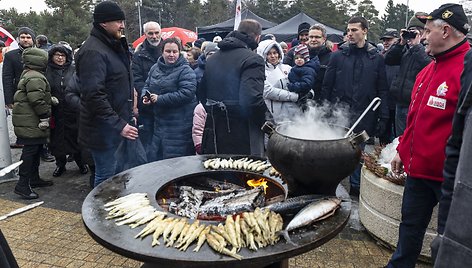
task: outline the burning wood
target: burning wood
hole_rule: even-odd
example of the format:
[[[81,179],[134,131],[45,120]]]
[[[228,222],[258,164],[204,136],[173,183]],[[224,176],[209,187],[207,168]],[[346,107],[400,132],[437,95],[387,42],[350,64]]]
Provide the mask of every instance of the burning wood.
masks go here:
[[[230,189],[215,191],[202,190],[187,186],[180,186],[179,189],[180,193],[179,197],[179,201],[170,203],[169,207],[169,211],[178,215],[193,219],[197,218],[202,219],[210,219],[224,217],[248,211],[253,211],[255,208],[263,205],[265,200],[264,189],[262,186],[249,190],[240,187],[240,189]]]
[[[233,193],[226,195],[221,196],[206,202],[200,207],[199,212],[203,216],[222,216],[233,215],[241,213],[247,211],[253,211],[257,207],[261,207],[264,203],[264,196],[262,187],[258,187],[250,190],[245,190],[238,193]]]
[[[269,186],[267,184],[267,180],[264,178],[262,178],[258,180],[252,179],[253,180],[248,180],[246,183],[250,186],[254,188],[261,186],[262,186],[264,190],[264,194],[266,194],[266,190]]]

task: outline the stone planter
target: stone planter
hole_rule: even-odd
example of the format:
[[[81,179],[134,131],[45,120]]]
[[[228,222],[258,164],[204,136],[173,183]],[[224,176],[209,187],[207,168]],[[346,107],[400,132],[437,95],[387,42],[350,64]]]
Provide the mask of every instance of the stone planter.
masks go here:
[[[401,219],[401,208],[403,192],[403,186],[397,185],[378,177],[364,166],[361,173],[361,184],[359,202],[359,213],[360,221],[364,226],[375,238],[380,240],[384,244],[392,248],[396,247],[398,239],[399,226]],[[433,215],[426,232],[421,253],[421,259],[429,261],[431,256],[430,244],[437,233],[437,205],[433,211]]]

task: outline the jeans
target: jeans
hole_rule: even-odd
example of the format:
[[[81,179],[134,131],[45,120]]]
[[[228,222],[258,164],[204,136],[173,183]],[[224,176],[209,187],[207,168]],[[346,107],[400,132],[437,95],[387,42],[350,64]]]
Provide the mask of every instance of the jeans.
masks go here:
[[[95,176],[94,187],[96,187],[101,183],[110,177],[116,174],[116,168],[117,162],[115,156],[116,147],[103,150],[96,150],[92,149],[91,152],[95,165]]]
[[[22,154],[20,159],[24,162],[19,166],[19,180],[17,184],[20,187],[29,187],[31,181],[38,180],[39,178],[40,153],[42,149],[43,145],[41,143],[36,145],[25,145],[22,149]]]
[[[398,105],[396,106],[395,121],[395,132],[396,130],[395,136],[397,137],[402,135],[406,128],[406,124],[409,107],[407,106],[405,106],[407,107]]]
[[[393,254],[387,266],[388,268],[398,267],[405,268],[414,267],[421,250],[425,233],[428,225],[431,219],[433,209],[439,201],[441,194],[441,182],[414,178],[408,176],[405,183],[401,210],[402,218],[399,229],[399,237],[396,250]]]

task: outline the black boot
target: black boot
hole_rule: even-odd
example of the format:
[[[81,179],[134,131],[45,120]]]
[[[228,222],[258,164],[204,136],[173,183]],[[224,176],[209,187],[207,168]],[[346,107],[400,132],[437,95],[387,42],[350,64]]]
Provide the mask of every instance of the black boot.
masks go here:
[[[66,170],[65,166],[57,166],[53,173],[53,176],[56,177],[60,177]]]
[[[55,160],[54,156],[51,155],[47,146],[48,145],[44,145],[40,153],[40,156],[43,161],[47,162],[51,162],[55,161]]]
[[[32,199],[36,199],[39,198],[39,195],[35,192],[32,190],[30,186],[22,186],[16,185],[15,190],[14,188],[14,193],[19,195],[24,199],[28,199],[28,200]]]
[[[44,187],[52,186],[53,184],[53,182],[49,180],[45,180],[38,178],[39,179],[31,180],[30,184],[31,188],[35,188]]]
[[[79,168],[81,174],[87,174],[89,170],[87,165],[83,164],[84,165],[80,165]]]

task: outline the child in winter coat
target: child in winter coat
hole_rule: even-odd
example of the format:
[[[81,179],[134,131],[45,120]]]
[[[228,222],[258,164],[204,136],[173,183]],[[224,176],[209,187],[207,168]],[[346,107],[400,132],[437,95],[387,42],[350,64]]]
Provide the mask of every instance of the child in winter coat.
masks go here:
[[[299,94],[299,100],[306,96],[310,91],[313,87],[317,72],[320,68],[320,63],[318,57],[310,59],[308,47],[303,44],[301,44],[295,47],[294,54],[295,54],[294,59],[295,66],[293,66],[288,76],[289,81],[290,81],[287,85],[289,91],[294,92]]]

